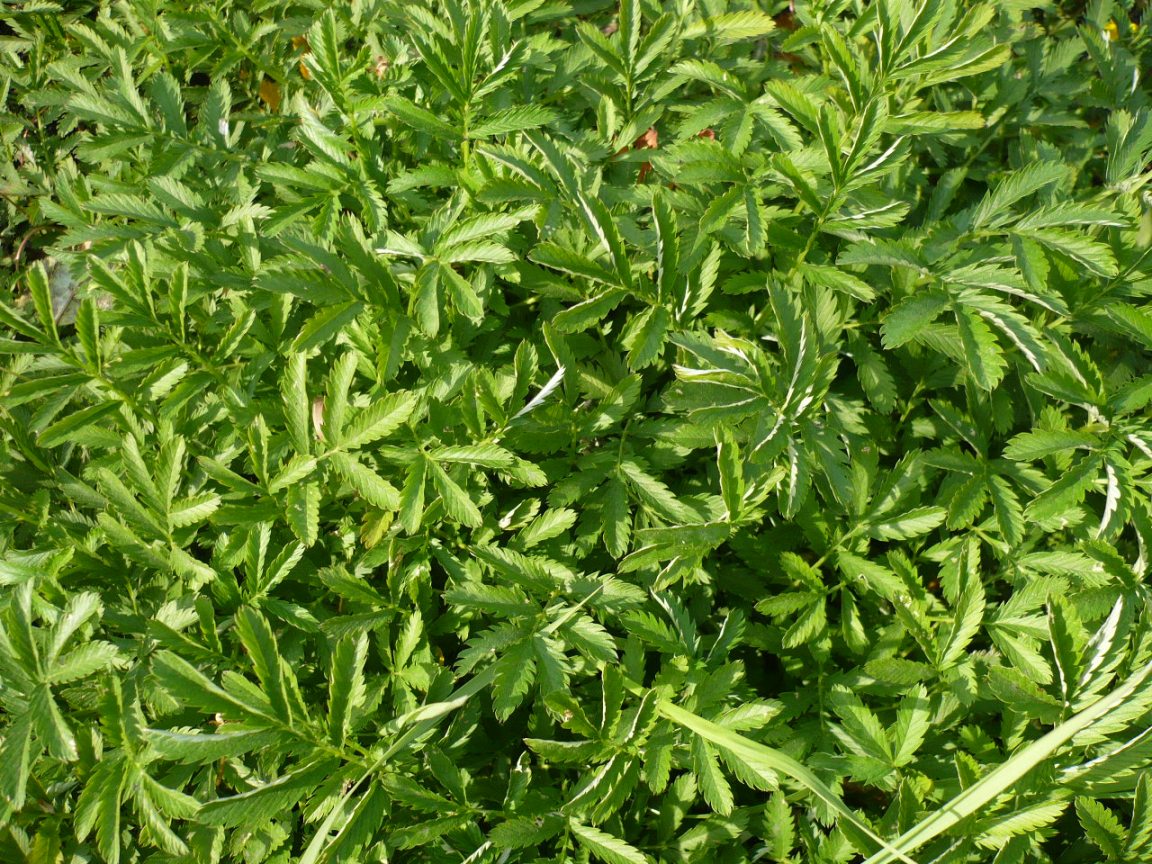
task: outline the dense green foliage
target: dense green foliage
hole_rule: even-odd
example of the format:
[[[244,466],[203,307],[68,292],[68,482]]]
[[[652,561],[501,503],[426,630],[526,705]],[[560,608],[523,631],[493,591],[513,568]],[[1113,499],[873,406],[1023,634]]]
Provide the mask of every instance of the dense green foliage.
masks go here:
[[[6,863],[657,862],[1146,862],[1152,858],[1152,624],[1146,580],[1152,545],[1152,246],[1148,38],[1131,7],[1030,2],[685,0],[351,0],[95,0],[6,4],[0,54],[4,291],[0,311],[0,860]]]

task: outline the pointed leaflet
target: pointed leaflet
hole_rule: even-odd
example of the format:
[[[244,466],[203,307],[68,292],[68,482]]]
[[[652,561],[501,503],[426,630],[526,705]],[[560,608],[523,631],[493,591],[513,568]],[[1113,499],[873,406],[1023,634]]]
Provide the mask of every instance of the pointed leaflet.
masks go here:
[[[330,740],[338,746],[342,746],[349,732],[351,714],[364,700],[366,694],[364,672],[368,649],[368,636],[362,633],[355,636],[347,636],[339,641],[332,655],[331,670],[329,677],[329,700],[328,731]]]
[[[51,628],[51,638],[45,656],[47,663],[55,660],[68,642],[80,629],[85,624],[93,618],[99,619],[103,612],[103,605],[98,595],[91,592],[81,592],[72,596],[68,601],[62,613]]]
[[[470,136],[476,139],[536,128],[554,122],[558,116],[554,110],[543,106],[520,105],[494,111],[469,130]]]
[[[37,443],[40,447],[53,448],[72,440],[77,435],[118,411],[121,403],[114,401],[107,401],[75,411],[45,428],[37,437]]]
[[[1146,854],[1152,843],[1152,771],[1146,770],[1141,773],[1132,803],[1132,817],[1125,845],[1125,852],[1132,857],[1142,853]]]
[[[951,624],[947,629],[941,628],[937,634],[938,651],[936,664],[939,669],[945,669],[955,664],[964,654],[968,646],[978,633],[982,623],[985,607],[985,596],[982,583],[977,575],[971,573],[970,568],[962,564],[960,568],[964,576],[965,582],[953,611]]]
[[[59,343],[57,331],[57,316],[53,305],[53,301],[49,279],[42,262],[36,262],[26,274],[29,291],[37,317],[45,333],[49,335],[52,341]]]
[[[869,529],[872,536],[885,540],[901,540],[920,536],[929,532],[943,523],[946,514],[942,507],[918,507],[898,516],[894,516],[872,523]]]
[[[336,764],[330,759],[324,759],[318,762],[312,762],[239,794],[211,801],[201,807],[198,818],[204,824],[235,828],[244,825],[259,826],[291,808],[304,797],[315,792],[330,775]]]
[[[26,711],[31,720],[37,736],[53,758],[72,761],[78,757],[77,746],[75,736],[65,719],[48,685],[40,684],[31,691],[28,701]]]
[[[608,270],[592,259],[552,242],[544,242],[534,247],[529,254],[529,259],[543,266],[602,284],[615,285],[616,278],[612,271]],[[616,290],[617,302],[627,295]]]
[[[626,842],[595,827],[574,823],[571,827],[572,833],[582,847],[606,864],[651,864],[651,859]]]
[[[407,392],[399,392],[386,395],[359,414],[348,425],[336,443],[341,449],[357,449],[389,435],[409,419],[417,405],[416,396]]]
[[[1054,228],[1045,228],[1021,232],[1021,235],[1065,256],[1082,265],[1097,276],[1108,277],[1115,276],[1119,270],[1115,255],[1110,247],[1103,243],[1089,239],[1079,232]]]
[[[390,483],[354,457],[341,453],[335,453],[330,459],[330,463],[336,470],[364,500],[376,507],[392,511],[400,508],[400,492]]]
[[[1087,493],[1095,484],[1102,462],[1100,457],[1082,459],[1032,500],[1026,511],[1026,517],[1034,521],[1042,521],[1056,517],[1081,503]]]
[[[0,749],[0,793],[14,809],[21,809],[25,803],[31,753],[32,719],[27,710],[10,721],[4,731],[5,737]]]
[[[926,293],[916,295],[905,300],[894,308],[884,317],[881,330],[884,347],[889,349],[898,347],[914,339],[930,325],[948,306],[948,299],[944,294]]]
[[[1017,312],[1007,303],[998,298],[976,292],[966,291],[958,298],[960,303],[973,310],[989,324],[999,330],[1014,345],[1037,372],[1041,371],[1044,364],[1044,350],[1041,344],[1042,337],[1027,318]]]
[[[562,333],[576,333],[587,329],[596,324],[615,308],[627,295],[623,291],[612,289],[594,295],[590,298],[558,313],[553,320],[554,326]]]
[[[355,374],[358,358],[356,351],[345,351],[333,365],[326,383],[326,396],[324,400],[322,418],[320,425],[320,437],[327,441],[339,440],[344,427],[350,385]]]
[[[734,802],[731,789],[721,770],[714,750],[704,738],[697,735],[693,736],[691,748],[693,772],[697,778],[705,800],[714,812],[727,816],[732,810]]]
[[[601,501],[601,512],[605,547],[614,558],[622,557],[627,551],[631,535],[632,519],[625,487],[619,480],[611,479],[606,486]]]
[[[985,477],[980,475],[973,475],[957,488],[956,492],[950,500],[948,510],[947,527],[953,531],[970,526],[983,511],[987,502],[987,482]]]
[[[163,759],[186,764],[205,764],[272,746],[282,739],[281,734],[267,729],[242,729],[232,732],[219,732],[214,734],[164,729],[146,729],[145,733],[147,742]]]
[[[99,334],[100,330],[98,306],[92,298],[87,298],[80,303],[75,322],[76,334],[83,348],[88,367],[99,372],[102,360],[100,349]]]
[[[1067,168],[1059,162],[1036,161],[1031,163],[1026,167],[1007,175],[994,189],[987,193],[974,212],[972,218],[972,228],[978,228],[1005,216],[1008,208],[1017,201],[1067,176]]]
[[[483,522],[483,516],[466,491],[451,478],[444,468],[434,461],[429,460],[427,464],[435,487],[443,502],[446,512],[455,520],[469,527],[479,527]]]
[[[655,306],[645,310],[631,319],[621,338],[622,346],[629,349],[628,364],[631,369],[637,370],[647,367],[658,359],[666,341],[669,326],[672,318],[664,306]]]
[[[578,517],[577,512],[566,508],[557,508],[548,510],[519,532],[518,537],[522,547],[526,549],[565,533],[574,525]]]
[[[1092,449],[1100,443],[1097,436],[1088,432],[1068,430],[1034,430],[1029,432],[1019,434],[1010,441],[1004,451],[1004,457],[1017,461],[1033,461],[1077,448]]]
[[[121,851],[120,825],[121,797],[128,778],[121,760],[108,759],[100,762],[90,776],[77,802],[76,817],[76,834],[79,840],[85,839],[95,827],[97,838],[97,847],[107,864],[119,864]]]
[[[962,307],[955,311],[965,360],[972,379],[977,386],[986,391],[994,390],[1003,377],[1007,363],[992,331],[977,313]]]
[[[624,58],[619,55],[614,44],[603,34],[599,28],[588,22],[582,21],[577,24],[577,34],[586,47],[606,66],[617,74],[620,79],[626,79],[629,75]]]
[[[1013,488],[1003,477],[996,475],[989,478],[989,493],[993,503],[997,521],[1002,537],[1011,546],[1016,546],[1023,540],[1025,529],[1023,509]]]
[[[930,703],[928,699],[927,691],[923,685],[916,685],[908,696],[901,700],[897,713],[896,722],[890,733],[893,755],[892,764],[898,767],[905,765],[912,761],[917,751],[923,743],[931,726]]]
[[[624,459],[619,466],[620,472],[641,502],[665,519],[683,524],[698,521],[695,513],[686,505],[676,499],[671,490],[659,480],[648,473],[632,460]]]
[[[739,447],[730,429],[723,428],[717,433],[717,462],[721,494],[726,510],[725,518],[729,521],[734,521],[740,517],[743,507],[743,501],[745,489],[744,470]]]
[[[1123,860],[1123,847],[1125,839],[1125,832],[1121,823],[1113,811],[1099,802],[1086,798],[1078,798],[1074,804],[1080,824],[1088,838],[1102,851],[1109,860]]]
[[[168,514],[169,524],[170,529],[183,528],[203,521],[213,514],[222,502],[220,496],[214,493],[205,492],[173,502]]]
[[[306,356],[301,353],[294,353],[287,358],[285,372],[281,387],[283,407],[286,426],[292,446],[298,454],[306,454],[310,452],[309,420],[310,405],[306,387]]]
[[[382,101],[382,105],[403,123],[421,132],[448,139],[457,139],[461,137],[455,127],[431,112],[400,96],[391,96]]]
[[[492,691],[493,705],[497,718],[503,723],[524,700],[536,676],[537,661],[535,648],[531,640],[524,640],[507,650],[493,666],[495,677]]]
[[[280,655],[276,639],[266,619],[252,607],[242,607],[236,614],[235,621],[237,632],[250,658],[273,711],[286,726],[293,723],[293,714],[289,701],[289,685],[287,680],[291,673]]]
[[[435,449],[429,454],[433,460],[439,463],[468,464],[495,469],[508,469],[513,467],[517,461],[515,455],[505,449],[494,444],[477,444],[448,446]]]
[[[274,493],[293,486],[310,477],[319,463],[315,457],[296,454],[289,459],[281,468],[268,484],[268,491]]]
[[[1060,688],[1065,705],[1071,705],[1076,693],[1081,672],[1080,658],[1087,641],[1087,636],[1075,606],[1058,594],[1049,598],[1048,615],[1048,630]]]
[[[401,492],[400,507],[398,517],[401,525],[408,534],[414,534],[419,528],[423,517],[425,497],[425,480],[429,462],[427,458],[421,454],[408,468],[405,483]]]
[[[772,32],[775,27],[775,20],[769,15],[760,11],[739,11],[703,18],[688,25],[681,33],[681,39],[688,40],[703,38],[712,39],[721,44],[762,37]]]
[[[619,232],[609,212],[599,200],[582,191],[577,193],[576,199],[585,222],[593,235],[608,251],[613,262],[620,286],[630,291],[633,287],[630,262]]]
[[[291,344],[291,350],[295,352],[307,352],[328,342],[357,318],[364,308],[363,304],[358,301],[350,302],[322,308],[308,319]]]
[[[667,300],[675,297],[680,255],[675,215],[664,195],[657,195],[653,202],[653,223],[656,235],[657,287],[660,300]]]
[[[888,764],[894,764],[892,750],[883,726],[877,716],[853,693],[842,687],[835,687],[830,691],[829,703],[841,721],[840,727],[832,726],[833,732],[852,750]]]
[[[195,707],[207,713],[226,713],[263,721],[271,719],[263,707],[258,704],[252,704],[217,685],[195,667],[175,654],[168,651],[161,651],[156,654],[152,662],[152,671],[158,681],[171,697],[182,703]]]
[[[319,512],[321,492],[316,481],[289,486],[286,496],[286,515],[289,526],[300,541],[306,548],[315,544],[319,536]]]

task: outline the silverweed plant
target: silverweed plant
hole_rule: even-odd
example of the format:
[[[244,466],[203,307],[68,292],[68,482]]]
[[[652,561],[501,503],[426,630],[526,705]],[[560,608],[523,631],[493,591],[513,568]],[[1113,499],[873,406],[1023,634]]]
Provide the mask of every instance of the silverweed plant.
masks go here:
[[[1152,416],[1152,129],[1144,3],[934,0],[110,0],[5,2],[0,13],[0,587],[0,860],[8,864],[850,864],[1145,864],[1152,859]]]

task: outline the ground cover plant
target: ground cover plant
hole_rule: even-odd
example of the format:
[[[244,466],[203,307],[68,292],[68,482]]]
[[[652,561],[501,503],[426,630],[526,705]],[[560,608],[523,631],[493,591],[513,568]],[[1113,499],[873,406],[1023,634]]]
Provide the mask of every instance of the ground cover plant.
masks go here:
[[[1148,46],[1141,5],[913,0],[756,3],[749,0],[351,0],[6,2],[0,39],[2,300],[0,313],[0,861],[45,864],[691,862],[1144,862],[1152,860],[1152,633],[1146,585],[1152,532],[1152,295]]]

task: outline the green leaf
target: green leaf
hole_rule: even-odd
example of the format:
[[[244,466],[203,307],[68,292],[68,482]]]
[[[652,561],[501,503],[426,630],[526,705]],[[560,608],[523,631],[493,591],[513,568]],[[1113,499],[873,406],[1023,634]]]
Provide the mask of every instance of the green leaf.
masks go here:
[[[311,403],[307,395],[306,370],[306,358],[304,354],[296,353],[288,357],[281,389],[286,427],[293,447],[298,454],[308,454],[310,450],[309,417]]]
[[[974,228],[987,224],[999,216],[1003,216],[1008,208],[1020,200],[1066,177],[1068,171],[1063,164],[1051,161],[1037,161],[1009,174],[1003,179],[983,198],[972,217],[972,224]]]
[[[400,509],[400,493],[391,483],[379,476],[376,472],[353,457],[342,453],[335,453],[330,459],[330,463],[336,470],[363,499],[373,506],[392,511]]]
[[[483,138],[531,129],[555,122],[559,117],[552,109],[542,106],[515,106],[493,112],[469,131],[473,138]]]
[[[266,711],[258,704],[252,704],[241,697],[236,696],[218,686],[188,662],[168,651],[161,651],[154,657],[152,668],[158,681],[172,697],[206,712],[213,713],[225,712],[259,720],[269,719]]]
[[[332,656],[331,672],[329,678],[329,698],[328,731],[330,740],[338,746],[343,745],[350,731],[352,713],[362,705],[366,698],[365,669],[369,642],[365,633],[354,637],[350,636],[340,640]]]
[[[773,31],[775,23],[771,16],[765,13],[756,11],[726,13],[702,19],[687,26],[681,32],[681,39],[690,40],[705,37],[716,40],[720,44],[761,37]]]
[[[1003,353],[990,329],[979,316],[965,309],[957,310],[957,319],[963,350],[963,355],[970,374],[975,384],[985,391],[994,390],[1003,377],[1007,365]]]
[[[881,332],[883,337],[884,347],[889,349],[899,347],[914,339],[926,329],[949,305],[946,295],[929,293],[916,295],[904,301],[893,309],[885,316]]]
[[[220,732],[213,734],[165,729],[146,729],[146,737],[149,744],[163,759],[189,764],[207,764],[274,745],[280,740],[280,735],[270,730],[254,728],[228,732]]]
[[[603,526],[605,546],[613,557],[622,557],[627,551],[631,536],[632,520],[627,498],[627,491],[623,484],[615,479],[608,482],[602,501]]]
[[[1020,233],[1024,236],[1052,250],[1067,256],[1098,276],[1111,277],[1118,273],[1118,265],[1112,250],[1105,244],[1091,240],[1076,232],[1067,231],[1056,228],[1039,228]]]
[[[236,614],[235,620],[237,631],[256,672],[273,712],[287,725],[291,726],[293,718],[288,696],[288,671],[280,657],[276,639],[267,621],[260,613],[249,607],[242,607]]]
[[[986,606],[986,598],[982,583],[978,578],[968,575],[953,609],[951,625],[945,630],[940,631],[943,638],[939,641],[937,666],[942,669],[949,668],[959,661],[979,631],[982,624]]]
[[[597,858],[607,864],[650,864],[650,859],[634,847],[622,840],[591,826],[574,823],[569,827],[580,845]]]
[[[95,829],[97,837],[97,847],[107,864],[119,864],[121,851],[121,800],[123,788],[127,779],[121,765],[112,760],[100,763],[88,779],[77,803],[76,831],[79,839],[83,840]]]
[[[48,334],[52,341],[59,342],[59,337],[57,331],[57,315],[48,276],[42,263],[36,263],[26,274],[27,283],[37,318],[44,333]]]
[[[587,329],[600,321],[621,303],[626,295],[623,291],[609,290],[600,293],[557,314],[553,322],[557,329],[564,333],[576,333]]]
[[[933,112],[918,111],[889,117],[885,120],[884,131],[891,134],[909,134],[916,135],[950,133],[962,130],[981,129],[985,123],[984,117],[979,113],[972,111]]]
[[[672,521],[682,523],[695,521],[695,514],[686,506],[676,499],[667,486],[646,472],[632,460],[622,460],[619,469],[623,477],[628,483],[633,492],[641,502],[663,517]]]
[[[400,96],[392,96],[384,99],[383,106],[403,123],[419,131],[438,137],[454,140],[462,137],[454,126],[432,112]]]
[[[622,345],[629,349],[628,360],[629,368],[640,369],[652,364],[658,357],[664,345],[671,317],[663,306],[650,308],[632,319],[630,327],[622,336]]]
[[[354,418],[347,426],[337,444],[342,449],[356,449],[363,447],[389,435],[410,419],[418,404],[412,393],[400,392],[390,394],[377,401]]]
[[[321,491],[319,485],[313,482],[289,486],[286,497],[286,515],[289,526],[299,541],[307,548],[315,544],[319,536],[319,515]]]
[[[946,511],[940,507],[918,507],[899,516],[889,517],[873,523],[870,527],[870,533],[879,539],[890,540],[901,540],[920,536],[934,529],[944,522]]]
[[[1041,521],[1056,517],[1080,503],[1088,491],[1094,486],[1096,478],[1100,472],[1100,460],[1097,458],[1083,459],[1033,499],[1026,512],[1027,519]]]
[[[1011,440],[1004,451],[1004,457],[1018,461],[1033,461],[1078,448],[1082,448],[1090,450],[1098,444],[1097,436],[1087,432],[1067,430],[1039,430],[1020,434]]]
[[[219,506],[221,502],[220,496],[214,493],[206,492],[184,498],[173,502],[168,513],[169,523],[172,528],[181,528],[201,522],[211,516]]]
[[[483,522],[482,514],[467,492],[450,477],[448,473],[436,462],[429,462],[428,466],[433,484],[451,518],[469,527],[479,527]]]
[[[360,315],[364,308],[360,302],[352,302],[324,307],[308,319],[293,341],[290,350],[296,352],[306,353],[324,344],[332,339]]]
[[[39,434],[37,442],[41,447],[54,448],[75,439],[79,435],[113,413],[117,412],[120,406],[117,402],[104,402],[81,409],[50,425]]]
[[[536,657],[533,645],[530,641],[522,641],[505,653],[494,665],[493,704],[497,718],[502,722],[506,721],[524,700],[536,675]]]
[[[330,760],[322,760],[283,774],[274,780],[258,784],[251,789],[238,794],[211,801],[201,807],[197,818],[205,824],[233,828],[245,825],[256,826],[264,825],[278,815],[289,810],[303,798],[317,790],[334,766]]]
[[[404,486],[401,492],[399,517],[400,523],[408,534],[414,534],[418,529],[422,520],[424,509],[424,495],[425,479],[428,468],[428,461],[423,457],[414,461],[408,469]]]
[[[1089,840],[1111,860],[1122,860],[1124,853],[1125,832],[1117,816],[1108,808],[1099,802],[1086,798],[1077,798],[1075,802],[1076,813],[1081,826]]]
[[[728,815],[735,804],[729,784],[721,771],[714,751],[709,743],[702,737],[694,736],[692,743],[692,759],[693,771],[698,780],[702,792],[706,801],[713,811],[722,815]]]

